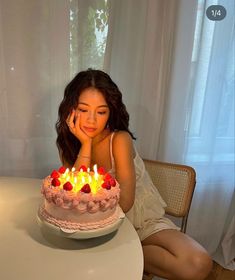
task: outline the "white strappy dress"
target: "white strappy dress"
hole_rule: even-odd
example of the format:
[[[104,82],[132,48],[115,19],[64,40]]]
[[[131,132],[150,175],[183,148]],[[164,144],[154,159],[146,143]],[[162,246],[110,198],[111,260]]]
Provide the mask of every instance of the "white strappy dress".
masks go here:
[[[166,204],[160,195],[157,189],[153,184],[152,180],[147,172],[143,161],[135,148],[135,156],[134,161],[136,176],[136,184],[135,199],[133,207],[126,213],[126,215],[135,228],[138,234],[141,241],[156,232],[166,229],[174,229],[179,230],[179,228],[169,219],[165,217],[165,210]],[[110,141],[110,154],[112,166],[111,170],[109,171],[115,178],[115,163],[112,151],[112,142],[115,131],[111,136]]]

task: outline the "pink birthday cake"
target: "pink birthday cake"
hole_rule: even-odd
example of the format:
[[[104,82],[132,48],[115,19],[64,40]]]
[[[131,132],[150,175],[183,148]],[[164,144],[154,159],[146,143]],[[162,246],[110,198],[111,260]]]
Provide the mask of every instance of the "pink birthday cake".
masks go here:
[[[75,171],[75,167],[70,170],[62,167],[57,170],[53,170],[51,174],[44,179],[41,189],[41,192],[43,196],[43,202],[39,209],[38,214],[40,219],[57,227],[65,231],[76,231],[77,230],[84,231],[103,228],[115,222],[119,217],[119,209],[118,204],[120,193],[119,183],[108,173],[102,167],[97,169],[96,164],[92,171],[84,166]]]

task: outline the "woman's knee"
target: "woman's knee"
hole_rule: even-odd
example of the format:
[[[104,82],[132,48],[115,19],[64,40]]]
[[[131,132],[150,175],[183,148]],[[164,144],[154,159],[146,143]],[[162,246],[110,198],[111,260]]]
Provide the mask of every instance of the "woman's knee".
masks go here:
[[[193,280],[202,280],[206,278],[212,269],[212,265],[213,263],[211,257],[205,252],[198,252],[194,254],[191,254],[185,262],[185,268],[186,272],[184,276],[184,279]]]

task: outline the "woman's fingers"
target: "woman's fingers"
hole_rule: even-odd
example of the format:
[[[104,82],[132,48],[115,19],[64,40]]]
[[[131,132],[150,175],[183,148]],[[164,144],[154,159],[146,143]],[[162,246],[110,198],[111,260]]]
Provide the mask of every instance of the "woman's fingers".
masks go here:
[[[75,126],[74,122],[75,116],[75,110],[72,110],[72,111],[68,117],[66,121],[67,124],[71,132],[73,131],[71,130],[73,130]]]
[[[74,124],[75,122],[75,127],[78,129],[80,129],[80,114],[77,110],[75,113]]]
[[[73,110],[69,116],[68,117],[66,121],[67,124],[71,133],[82,143],[84,143],[88,141],[91,141],[91,138],[81,129],[80,124],[80,112],[76,111],[78,110]]]
[[[75,124],[75,127],[76,133],[78,137],[80,140],[84,138],[85,136],[86,138],[86,135],[81,128],[80,123],[80,114],[81,113],[77,112],[75,114],[75,120],[74,118],[75,122],[74,120]]]
[[[80,116],[79,112],[76,111],[78,110],[73,110],[69,116],[68,117],[66,121],[67,124],[71,133],[74,134],[80,141],[80,138],[84,138],[83,137],[84,132],[81,130],[80,125]]]

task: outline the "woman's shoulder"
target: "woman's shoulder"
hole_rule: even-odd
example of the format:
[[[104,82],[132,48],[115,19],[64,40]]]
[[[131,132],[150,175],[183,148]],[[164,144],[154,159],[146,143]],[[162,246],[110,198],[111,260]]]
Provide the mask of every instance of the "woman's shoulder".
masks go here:
[[[113,140],[113,145],[112,143],[113,151],[114,155],[119,156],[123,154],[121,153],[127,153],[132,154],[132,156],[133,158],[135,154],[134,150],[133,141],[131,135],[126,131],[118,131],[114,133]],[[121,147],[121,151],[120,149]]]
[[[130,134],[127,131],[121,130],[117,131],[116,130],[113,134],[113,141],[116,142],[131,142],[132,144],[132,138]]]

